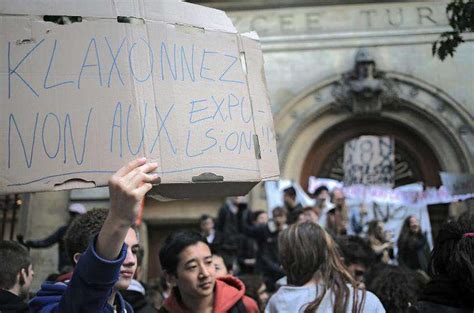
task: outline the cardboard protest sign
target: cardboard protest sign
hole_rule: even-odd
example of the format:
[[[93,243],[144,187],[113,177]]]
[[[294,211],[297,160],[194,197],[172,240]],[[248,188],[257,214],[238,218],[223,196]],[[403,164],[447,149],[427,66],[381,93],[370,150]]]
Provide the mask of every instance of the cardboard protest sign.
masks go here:
[[[255,35],[239,35],[224,12],[187,3],[163,1],[114,1],[96,0],[41,1],[11,0],[0,3],[0,68],[0,193],[58,190],[106,185],[110,175],[130,160],[142,156],[158,162],[161,185],[156,192],[166,198],[202,197],[245,194],[259,181],[278,177],[279,173],[272,116],[266,89],[260,44]],[[54,22],[64,20],[72,23],[62,25]]]
[[[344,161],[343,165],[344,171],[344,186],[360,184],[367,185],[378,185],[393,186],[395,179],[395,146],[393,138],[388,137],[368,136],[362,136],[346,143],[344,149]]]

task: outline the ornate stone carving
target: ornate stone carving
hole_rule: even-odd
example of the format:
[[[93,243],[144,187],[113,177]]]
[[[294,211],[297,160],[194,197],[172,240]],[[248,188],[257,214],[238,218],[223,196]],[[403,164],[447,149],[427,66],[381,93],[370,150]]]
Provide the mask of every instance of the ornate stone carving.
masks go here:
[[[351,112],[355,114],[369,114],[380,113],[384,106],[397,106],[399,101],[396,89],[396,83],[393,79],[387,78],[384,72],[377,70],[375,61],[366,49],[360,49],[356,55],[354,69],[342,75],[342,79],[335,84],[332,90],[332,94],[335,100],[335,108],[339,110],[343,110]]]

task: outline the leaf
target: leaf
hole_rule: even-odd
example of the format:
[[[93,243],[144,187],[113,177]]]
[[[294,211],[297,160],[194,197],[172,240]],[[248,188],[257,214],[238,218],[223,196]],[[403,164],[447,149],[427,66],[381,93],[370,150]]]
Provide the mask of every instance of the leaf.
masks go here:
[[[474,31],[474,0],[470,0],[466,3],[462,0],[453,0],[446,6],[446,13],[448,18],[449,24],[453,30],[451,31],[442,33],[437,41],[434,42],[432,46],[432,54],[437,56],[442,61],[449,55],[453,57],[457,47],[463,42],[462,33]]]

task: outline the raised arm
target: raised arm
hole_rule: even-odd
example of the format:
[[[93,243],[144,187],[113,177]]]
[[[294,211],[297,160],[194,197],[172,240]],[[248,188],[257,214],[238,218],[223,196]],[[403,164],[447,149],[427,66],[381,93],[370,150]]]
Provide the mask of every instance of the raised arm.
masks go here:
[[[127,233],[130,226],[134,224],[138,213],[140,202],[148,191],[152,188],[152,184],[158,177],[157,173],[152,173],[157,167],[158,163],[146,163],[146,158],[140,158],[130,162],[119,170],[110,178],[109,183],[110,197],[111,205],[109,213],[102,227],[97,239],[96,247],[96,251],[99,256],[105,259],[112,260],[117,258],[120,252]]]

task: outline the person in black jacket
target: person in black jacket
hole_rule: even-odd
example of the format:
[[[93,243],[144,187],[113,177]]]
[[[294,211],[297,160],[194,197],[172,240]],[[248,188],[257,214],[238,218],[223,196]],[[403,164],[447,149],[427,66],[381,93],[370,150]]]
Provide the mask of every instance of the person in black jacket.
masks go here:
[[[458,221],[452,221],[444,224],[440,230],[431,255],[431,259],[429,267],[429,273],[432,279],[424,289],[416,304],[412,307],[410,312],[417,313],[436,313],[440,312],[447,313],[472,313],[474,309],[474,215],[468,213],[461,216]]]
[[[271,292],[275,290],[275,284],[278,279],[282,278],[285,274],[280,265],[278,254],[278,236],[280,232],[287,227],[287,212],[285,208],[278,207],[273,210],[273,220],[266,224],[260,225],[253,225],[249,223],[247,218],[242,218],[243,224],[243,230],[244,234],[251,237],[257,241],[258,248],[256,260],[256,270],[263,275],[265,283],[269,291]],[[244,213],[249,214],[248,210]]]
[[[247,202],[245,201],[245,197],[229,197],[219,211],[215,226],[216,230],[216,237],[212,243],[221,253],[224,258],[230,263],[233,264],[237,263],[237,259],[239,248],[244,236],[241,231],[242,212],[247,208]]]
[[[5,313],[19,313],[28,312],[28,306],[24,301],[27,297],[34,274],[30,257],[27,249],[18,243],[11,241],[0,241],[0,312]]]
[[[283,190],[283,201],[286,209],[288,213],[287,214],[287,223],[290,225],[297,222],[298,220],[299,215],[303,212],[303,206],[299,203],[297,201],[296,196],[297,196],[295,188],[291,186]]]
[[[397,244],[398,246],[398,260],[400,265],[413,270],[422,270],[427,273],[429,259],[430,249],[427,238],[426,233],[422,232],[418,219],[413,215],[406,218],[401,229]]]

